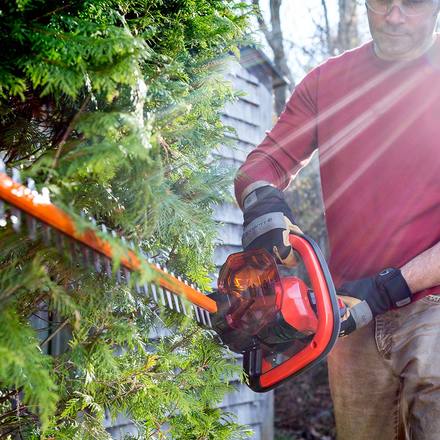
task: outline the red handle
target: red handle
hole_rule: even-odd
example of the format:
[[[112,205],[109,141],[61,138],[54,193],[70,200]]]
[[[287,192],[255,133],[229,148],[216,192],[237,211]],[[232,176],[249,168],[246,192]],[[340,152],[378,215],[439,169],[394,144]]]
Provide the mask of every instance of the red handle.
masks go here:
[[[336,341],[339,333],[341,305],[338,301],[332,280],[325,260],[317,244],[309,236],[290,234],[290,243],[302,258],[310,279],[312,289],[315,295],[318,321],[318,326],[313,337],[302,349],[280,364],[274,367],[264,359],[273,357],[273,353],[267,353],[260,347],[245,354],[244,359],[244,367],[249,375],[251,388],[255,391],[267,391],[273,388],[281,382],[322,360],[328,353]]]

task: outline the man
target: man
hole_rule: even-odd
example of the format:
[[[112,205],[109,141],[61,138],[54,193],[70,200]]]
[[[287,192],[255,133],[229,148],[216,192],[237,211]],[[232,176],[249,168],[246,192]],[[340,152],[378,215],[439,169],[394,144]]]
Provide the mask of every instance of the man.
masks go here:
[[[284,264],[293,264],[292,250],[286,241],[287,231],[296,228],[293,215],[281,192],[316,148],[319,152],[321,178],[330,248],[330,268],[337,290],[350,308],[342,325],[342,335],[329,357],[329,374],[339,440],[360,440],[410,438],[420,440],[438,440],[440,436],[440,313],[440,293],[440,42],[434,33],[440,6],[438,0],[366,0],[366,7],[373,41],[329,60],[309,73],[296,88],[277,124],[258,147],[249,156],[236,177],[236,197],[244,213],[244,248],[267,247]]]

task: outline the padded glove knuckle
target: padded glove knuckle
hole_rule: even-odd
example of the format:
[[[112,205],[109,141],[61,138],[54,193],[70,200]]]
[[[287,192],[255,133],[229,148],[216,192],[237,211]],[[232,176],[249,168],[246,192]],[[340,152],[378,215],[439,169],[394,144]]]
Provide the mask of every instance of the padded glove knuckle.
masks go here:
[[[399,270],[394,268],[386,268],[375,276],[345,283],[338,290],[338,294],[359,299],[359,303],[349,309],[350,313],[350,317],[341,324],[341,335],[345,336],[356,329],[362,327],[376,316],[384,313],[392,309],[404,306],[410,303],[412,299],[411,292],[404,278]]]
[[[288,222],[294,223],[293,215],[285,200],[282,192],[276,188],[269,185],[257,189],[249,194],[245,199],[243,211],[244,218],[242,243],[245,250],[259,248],[263,248],[272,253],[275,245],[281,258],[287,257],[292,249],[284,243],[283,233],[288,227]]]

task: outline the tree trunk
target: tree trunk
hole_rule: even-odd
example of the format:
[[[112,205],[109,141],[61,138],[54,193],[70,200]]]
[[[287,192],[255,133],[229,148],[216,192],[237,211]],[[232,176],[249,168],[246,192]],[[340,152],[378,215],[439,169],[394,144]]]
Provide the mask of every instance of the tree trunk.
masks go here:
[[[280,9],[283,0],[270,0],[271,24],[271,29],[269,30],[260,12],[258,15],[258,20],[260,28],[264,34],[267,41],[274,55],[274,64],[276,68],[286,80],[288,84],[278,82],[274,82],[274,89],[273,89],[275,104],[275,111],[278,116],[284,108],[285,104],[290,92],[294,87],[294,82],[292,74],[287,63],[287,59],[284,47],[283,34],[281,26]],[[259,9],[259,4],[258,0],[253,0],[253,4]]]
[[[274,62],[275,66],[290,83],[277,86],[274,91],[275,99],[275,110],[278,116],[283,110],[290,91],[293,89],[294,81],[292,75],[288,66],[283,41],[283,35],[281,27],[280,10],[282,0],[271,0],[270,5],[271,12],[272,42],[270,43],[274,54]]]
[[[339,0],[339,17],[338,30],[335,47],[336,53],[341,53],[346,50],[356,47],[359,43],[359,38],[357,18],[357,0]]]

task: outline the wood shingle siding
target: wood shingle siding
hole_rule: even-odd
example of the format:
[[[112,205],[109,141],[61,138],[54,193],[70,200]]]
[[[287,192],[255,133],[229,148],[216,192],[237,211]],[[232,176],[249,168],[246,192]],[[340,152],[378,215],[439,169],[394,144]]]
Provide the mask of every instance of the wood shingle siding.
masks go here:
[[[232,64],[227,79],[231,81],[235,89],[243,92],[244,96],[225,107],[222,119],[225,124],[234,128],[236,133],[229,135],[234,141],[234,146],[224,146],[215,151],[214,155],[220,155],[224,164],[237,170],[244,161],[251,150],[263,140],[266,131],[273,126],[273,104],[272,83],[275,72],[264,56],[255,49],[246,49],[242,54],[241,60]],[[255,393],[244,384],[240,384],[237,391],[226,396],[221,406],[236,415],[238,422],[250,426],[254,431],[252,440],[273,440],[273,392],[261,394]],[[227,203],[216,208],[214,212],[214,219],[219,222],[218,233],[218,243],[214,255],[214,261],[218,270],[229,255],[242,250],[241,243],[243,216],[236,203]],[[217,276],[214,276],[213,285],[216,285]]]

